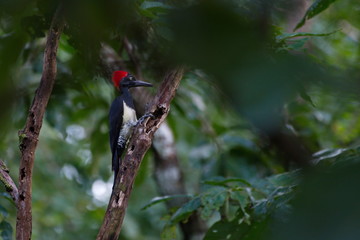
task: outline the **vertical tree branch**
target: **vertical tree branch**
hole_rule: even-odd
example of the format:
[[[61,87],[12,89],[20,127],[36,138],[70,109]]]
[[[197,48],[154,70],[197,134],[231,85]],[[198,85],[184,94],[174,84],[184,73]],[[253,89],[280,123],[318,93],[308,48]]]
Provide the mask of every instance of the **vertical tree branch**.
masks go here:
[[[32,173],[34,162],[34,156],[38,141],[40,130],[42,126],[43,116],[53,88],[55,80],[57,68],[56,63],[56,56],[60,37],[64,23],[61,13],[61,7],[59,7],[54,15],[48,35],[44,55],[43,72],[39,86],[35,93],[34,99],[30,108],[25,127],[20,132],[19,130],[21,158],[19,172],[19,193],[17,217],[16,232],[16,239],[21,240],[27,240],[31,239],[32,227],[32,208],[31,204],[32,200]]]
[[[99,231],[97,238],[99,240],[108,240],[112,239],[117,240],[120,233],[126,209],[128,204],[128,200],[132,190],[133,184],[141,162],[145,154],[151,145],[154,134],[168,114],[170,107],[170,103],[174,96],[183,75],[183,68],[179,68],[167,73],[151,105],[149,111],[156,117],[153,119],[148,119],[144,124],[136,127],[129,143],[127,152],[120,166],[120,173],[117,177],[104,219],[103,223]]]

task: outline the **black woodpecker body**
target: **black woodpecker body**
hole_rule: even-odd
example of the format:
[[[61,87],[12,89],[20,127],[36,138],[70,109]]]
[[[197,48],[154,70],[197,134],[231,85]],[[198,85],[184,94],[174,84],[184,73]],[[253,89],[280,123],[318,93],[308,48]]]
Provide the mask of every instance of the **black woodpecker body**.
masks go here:
[[[126,147],[128,140],[132,132],[132,129],[138,122],[132,96],[129,89],[133,87],[147,86],[148,87],[153,86],[149,83],[137,80],[130,74],[124,71],[115,71],[113,74],[112,79],[114,86],[119,90],[121,94],[112,102],[109,114],[110,132],[109,131],[110,139],[110,145],[112,153],[112,168],[115,173],[114,182],[119,171],[121,160],[121,156],[123,152]],[[144,116],[148,118],[148,115]]]

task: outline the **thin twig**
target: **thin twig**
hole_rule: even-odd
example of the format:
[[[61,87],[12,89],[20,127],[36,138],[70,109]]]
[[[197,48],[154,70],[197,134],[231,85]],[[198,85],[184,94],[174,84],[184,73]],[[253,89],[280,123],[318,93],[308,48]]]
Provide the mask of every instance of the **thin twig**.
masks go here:
[[[4,185],[7,192],[9,193],[13,200],[16,206],[18,205],[18,198],[19,196],[17,187],[11,177],[10,177],[8,168],[2,160],[0,160],[0,180]]]
[[[32,208],[31,204],[32,194],[32,173],[34,162],[34,156],[38,141],[40,130],[42,126],[43,116],[53,88],[55,80],[57,68],[56,63],[56,57],[60,36],[64,25],[64,21],[62,15],[61,7],[59,7],[54,15],[51,26],[49,31],[45,48],[44,57],[43,71],[40,83],[38,88],[36,91],[27,119],[26,124],[23,130],[19,131],[21,158],[19,172],[19,192],[17,218],[16,231],[16,240],[27,240],[31,239],[32,227]]]
[[[181,67],[167,73],[150,107],[149,112],[155,116],[154,119],[149,119],[143,124],[135,128],[134,133],[129,143],[127,152],[121,164],[120,169],[108,206],[103,223],[98,233],[97,240],[103,240],[118,239],[123,221],[135,178],[142,160],[145,154],[151,145],[154,134],[168,114],[170,107],[170,102],[174,97],[184,71],[182,67]]]

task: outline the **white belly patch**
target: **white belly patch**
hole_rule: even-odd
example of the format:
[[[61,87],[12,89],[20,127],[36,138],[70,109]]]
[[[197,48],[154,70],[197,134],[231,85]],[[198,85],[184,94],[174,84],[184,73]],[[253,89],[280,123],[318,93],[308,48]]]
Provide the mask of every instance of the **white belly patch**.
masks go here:
[[[123,148],[126,147],[127,142],[130,135],[132,131],[132,129],[136,124],[137,121],[136,114],[135,110],[131,108],[123,101],[123,121],[119,135],[118,144],[118,145]]]
[[[123,101],[123,125],[129,122],[135,122],[137,121],[136,114],[135,110],[131,108]]]

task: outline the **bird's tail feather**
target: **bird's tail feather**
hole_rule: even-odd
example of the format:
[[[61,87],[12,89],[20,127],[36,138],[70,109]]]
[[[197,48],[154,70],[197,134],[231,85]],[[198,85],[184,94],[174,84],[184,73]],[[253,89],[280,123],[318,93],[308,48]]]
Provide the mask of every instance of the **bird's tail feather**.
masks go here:
[[[115,186],[116,179],[119,172],[120,164],[121,166],[121,160],[122,162],[121,156],[123,152],[124,148],[120,148],[122,149],[117,149],[117,152],[116,150],[113,156],[112,163],[112,168],[114,172],[114,184]]]

